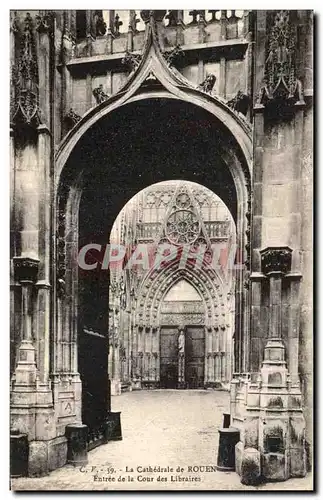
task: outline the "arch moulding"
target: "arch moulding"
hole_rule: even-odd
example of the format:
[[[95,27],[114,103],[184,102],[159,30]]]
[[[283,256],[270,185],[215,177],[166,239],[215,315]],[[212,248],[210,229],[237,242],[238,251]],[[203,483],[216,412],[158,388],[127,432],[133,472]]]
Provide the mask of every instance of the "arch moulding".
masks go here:
[[[145,44],[141,61],[139,65],[129,76],[123,87],[115,94],[100,104],[90,109],[62,140],[55,155],[55,192],[57,192],[61,174],[66,163],[75,146],[89,129],[93,125],[104,117],[128,104],[143,100],[160,98],[180,100],[204,109],[219,120],[226,128],[229,134],[233,136],[241,151],[249,172],[243,176],[251,178],[252,158],[252,131],[250,125],[243,116],[234,111],[220,98],[198,89],[174,68],[167,64],[160,47],[155,21],[152,17],[146,25]],[[157,90],[147,84],[152,80],[160,84]]]

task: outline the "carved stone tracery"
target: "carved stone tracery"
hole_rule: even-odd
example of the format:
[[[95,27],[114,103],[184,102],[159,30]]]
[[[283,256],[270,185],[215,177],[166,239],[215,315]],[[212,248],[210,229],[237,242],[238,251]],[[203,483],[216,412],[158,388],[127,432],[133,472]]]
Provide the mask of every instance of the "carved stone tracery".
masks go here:
[[[126,53],[121,62],[128,70],[128,71],[132,71],[136,70],[140,63],[142,58],[142,54],[135,54],[128,51],[126,51]]]
[[[180,45],[177,45],[170,50],[164,52],[163,55],[165,59],[169,66],[180,66],[182,61],[183,61],[185,54]]]
[[[28,12],[24,21],[24,29],[21,38],[21,45],[19,58],[17,64],[13,66],[12,70],[11,101],[11,121],[16,125],[21,124],[31,126],[37,126],[40,122],[39,97],[38,88],[38,66],[33,27],[33,20]]]
[[[165,229],[165,233],[170,242],[174,244],[182,244],[193,243],[199,235],[200,229],[200,224],[198,219],[196,215],[192,212],[188,210],[183,209],[173,213],[168,218]]]
[[[266,52],[265,71],[265,78],[264,85],[260,91],[257,104],[265,105],[270,101],[284,102],[291,105],[298,103],[303,103],[302,85],[296,74],[296,62],[297,40],[296,24],[291,19],[292,11],[281,10],[272,12],[267,19],[267,31],[268,43]]]

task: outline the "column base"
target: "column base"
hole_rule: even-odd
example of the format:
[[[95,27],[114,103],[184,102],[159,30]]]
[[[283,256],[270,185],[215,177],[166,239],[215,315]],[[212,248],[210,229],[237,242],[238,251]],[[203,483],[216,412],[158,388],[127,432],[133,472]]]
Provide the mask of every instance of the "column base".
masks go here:
[[[241,477],[243,484],[257,484],[260,480],[273,481],[283,481],[293,477],[305,477],[307,470],[305,436],[305,421],[301,405],[301,397],[300,390],[288,383],[283,383],[288,378],[288,374],[282,373],[287,369],[283,366],[275,365],[275,372],[267,371],[265,361],[260,376],[256,379],[242,382],[233,395],[235,399],[231,406],[233,424],[238,425],[241,432],[241,440],[236,447],[236,471]],[[283,376],[279,379],[275,377],[274,383],[270,384],[269,373],[281,374]]]

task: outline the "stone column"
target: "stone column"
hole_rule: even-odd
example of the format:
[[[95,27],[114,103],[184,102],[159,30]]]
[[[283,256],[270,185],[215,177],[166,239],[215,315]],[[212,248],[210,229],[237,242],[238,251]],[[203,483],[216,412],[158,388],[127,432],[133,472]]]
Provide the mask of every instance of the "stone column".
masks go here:
[[[65,117],[69,112],[71,108],[72,98],[71,100],[72,86],[72,78],[69,70],[66,64],[73,55],[76,43],[76,26],[74,36],[70,30],[70,20],[69,11],[64,11],[64,24],[62,40],[62,48],[61,52],[62,56],[61,83],[61,139],[68,132],[68,128],[65,122]]]
[[[289,272],[291,268],[292,250],[288,247],[268,247],[261,251],[261,261],[262,271],[269,279],[269,326],[267,336],[267,340],[265,348],[264,363],[270,365],[272,361],[284,366],[283,373],[286,369],[285,354],[285,347],[282,341],[282,318],[281,314],[282,306],[282,279],[285,274]],[[268,365],[268,378],[272,370]],[[283,377],[280,383],[277,385],[283,385]],[[267,383],[271,382],[267,378]],[[274,366],[275,370],[279,367]],[[279,373],[279,370],[274,373]]]
[[[90,56],[92,55],[92,44],[94,35],[93,30],[93,11],[89,10],[86,10],[86,29],[87,49],[87,55]]]
[[[36,351],[33,343],[32,328],[32,316],[33,312],[32,297],[33,287],[37,278],[39,263],[38,259],[27,257],[14,257],[14,268],[15,280],[19,282],[21,286],[21,310],[22,314],[21,337],[21,341],[18,350],[17,363],[14,375],[13,384],[13,393],[20,389],[25,388],[28,394],[28,388],[35,386],[38,373],[36,365]]]
[[[114,28],[114,23],[115,11],[113,10],[109,10],[109,17],[107,25],[107,38],[106,53],[110,55],[113,51]]]

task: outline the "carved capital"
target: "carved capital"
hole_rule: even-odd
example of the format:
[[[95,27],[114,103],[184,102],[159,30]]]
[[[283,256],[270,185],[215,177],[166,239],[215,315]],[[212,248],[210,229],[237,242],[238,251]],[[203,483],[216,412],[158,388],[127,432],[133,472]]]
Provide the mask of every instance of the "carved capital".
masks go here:
[[[260,250],[261,258],[261,269],[264,274],[277,273],[285,274],[289,272],[291,268],[292,253],[292,249],[286,246],[287,247],[268,247],[261,251]]]
[[[24,257],[21,256],[13,258],[14,272],[15,280],[20,282],[27,281],[35,283],[37,281],[39,262],[39,260],[34,258],[28,257]]]

